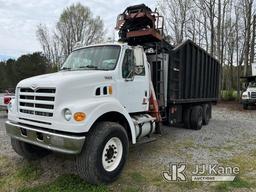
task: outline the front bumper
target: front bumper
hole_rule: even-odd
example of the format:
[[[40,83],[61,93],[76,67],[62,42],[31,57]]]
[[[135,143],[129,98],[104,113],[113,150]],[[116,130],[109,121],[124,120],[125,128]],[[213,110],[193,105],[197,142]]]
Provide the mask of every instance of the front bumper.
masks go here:
[[[81,151],[85,140],[85,136],[71,136],[67,134],[59,133],[55,133],[48,131],[37,129],[7,121],[5,124],[6,126],[6,131],[8,135],[15,139],[35,145],[53,151],[69,154],[79,154]]]
[[[245,99],[240,102],[243,104],[252,105],[256,105],[256,99]]]

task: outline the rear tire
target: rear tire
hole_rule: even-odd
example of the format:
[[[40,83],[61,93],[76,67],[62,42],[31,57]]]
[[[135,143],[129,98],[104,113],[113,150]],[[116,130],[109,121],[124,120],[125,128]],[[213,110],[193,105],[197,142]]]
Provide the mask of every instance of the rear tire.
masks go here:
[[[22,141],[16,140],[18,139],[11,138],[11,143],[12,147],[16,153],[25,158],[26,159],[31,160],[35,160],[40,159],[44,157],[50,153],[51,152],[47,150],[37,146],[26,143]]]
[[[184,112],[183,120],[184,122],[185,128],[190,129],[191,129],[191,108],[189,107],[190,108],[186,108]]]
[[[203,107],[203,125],[208,125],[211,117],[211,108],[210,104],[204,104]]]
[[[248,104],[243,104],[243,108],[244,110],[248,110]]]
[[[127,158],[129,145],[128,138],[126,131],[120,124],[113,122],[100,122],[95,125],[87,138],[82,151],[76,158],[76,165],[79,176],[88,182],[92,184],[110,183],[117,179],[121,172],[123,168]]]
[[[200,106],[194,106],[191,111],[191,129],[198,130],[200,130],[202,128],[203,120],[203,108]]]

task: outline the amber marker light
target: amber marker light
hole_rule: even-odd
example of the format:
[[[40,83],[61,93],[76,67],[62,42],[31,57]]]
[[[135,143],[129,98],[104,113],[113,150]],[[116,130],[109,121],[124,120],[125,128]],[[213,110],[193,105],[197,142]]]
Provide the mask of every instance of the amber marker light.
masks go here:
[[[86,114],[82,112],[76,112],[74,115],[74,120],[79,122],[85,120],[86,116]]]
[[[109,91],[109,94],[112,95],[113,90],[112,86],[110,86],[108,87]]]

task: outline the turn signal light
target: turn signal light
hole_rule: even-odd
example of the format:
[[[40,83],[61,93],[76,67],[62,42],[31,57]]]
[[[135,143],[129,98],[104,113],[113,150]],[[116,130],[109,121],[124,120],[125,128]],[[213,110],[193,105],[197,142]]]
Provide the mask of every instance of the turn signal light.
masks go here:
[[[108,87],[109,91],[110,96],[111,95],[113,91],[113,90],[112,86],[110,86]]]
[[[86,114],[82,112],[78,112],[74,114],[74,120],[79,121],[77,122],[85,120],[86,116]]]

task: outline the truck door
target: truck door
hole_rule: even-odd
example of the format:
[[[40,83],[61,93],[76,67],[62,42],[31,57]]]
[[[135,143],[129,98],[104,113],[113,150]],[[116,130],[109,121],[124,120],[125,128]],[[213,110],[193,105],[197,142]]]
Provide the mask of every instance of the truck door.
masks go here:
[[[124,55],[121,70],[121,79],[119,83],[119,99],[120,103],[124,106],[129,113],[140,112],[148,110],[149,100],[149,71],[145,55],[143,49],[139,47],[134,49],[127,49]]]

